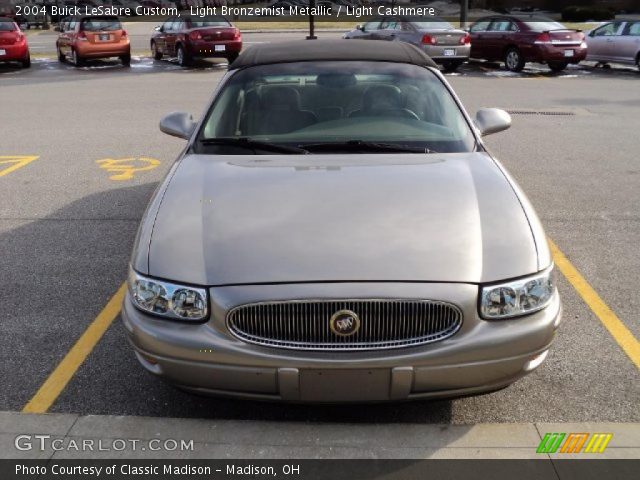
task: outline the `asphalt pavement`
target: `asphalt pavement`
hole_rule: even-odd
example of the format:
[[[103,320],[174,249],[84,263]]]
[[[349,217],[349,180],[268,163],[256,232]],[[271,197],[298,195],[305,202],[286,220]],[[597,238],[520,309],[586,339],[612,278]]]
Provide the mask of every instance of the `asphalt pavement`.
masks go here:
[[[38,58],[30,71],[0,65],[0,109],[2,116],[0,147],[0,315],[0,410],[20,411],[124,281],[133,237],[149,197],[183,146],[183,142],[159,133],[158,119],[170,111],[183,110],[199,116],[226,68],[222,61],[207,62],[203,68],[182,69],[170,61],[156,62],[144,57],[135,58],[129,70],[114,62],[96,62],[80,70],[48,58]],[[488,144],[527,193],[552,239],[630,331],[639,339],[637,282],[640,276],[640,257],[636,252],[640,229],[640,141],[637,130],[640,107],[639,74],[629,68],[596,69],[588,64],[556,75],[535,64],[521,74],[511,74],[496,66],[474,63],[447,77],[471,113],[481,107],[498,106],[513,111],[513,128],[488,138]],[[637,367],[564,277],[558,276],[565,311],[564,322],[549,356],[539,370],[498,393],[455,400],[351,407],[287,405],[198,397],[178,391],[148,374],[137,364],[118,319],[107,331],[49,410],[62,413],[316,422],[380,423],[385,422],[460,424],[517,422],[640,422],[640,375]],[[270,34],[255,34],[255,41],[271,41]],[[29,37],[34,46],[49,33]]]

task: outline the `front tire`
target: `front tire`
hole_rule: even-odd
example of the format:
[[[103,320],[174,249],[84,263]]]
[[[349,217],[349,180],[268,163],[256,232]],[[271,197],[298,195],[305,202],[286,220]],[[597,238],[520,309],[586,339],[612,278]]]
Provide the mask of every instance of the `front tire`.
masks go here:
[[[177,48],[176,53],[178,64],[182,67],[186,67],[190,66],[191,62],[191,59],[189,58],[181,45],[180,44]]]
[[[554,72],[560,72],[566,69],[569,63],[565,62],[550,62],[548,65],[551,71]]]
[[[513,47],[508,49],[505,55],[505,65],[508,70],[514,72],[519,72],[523,70],[526,63],[523,56],[519,49]]]
[[[161,51],[158,48],[155,42],[151,42],[151,50],[153,59],[158,61],[162,59],[163,55]]]

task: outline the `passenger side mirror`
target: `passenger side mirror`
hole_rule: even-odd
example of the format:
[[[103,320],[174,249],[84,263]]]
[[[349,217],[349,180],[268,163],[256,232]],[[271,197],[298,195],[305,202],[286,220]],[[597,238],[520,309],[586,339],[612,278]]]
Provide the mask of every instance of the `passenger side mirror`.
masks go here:
[[[191,136],[194,130],[196,125],[190,114],[183,112],[172,112],[161,119],[159,126],[161,131],[169,135],[188,140]]]
[[[162,26],[158,26],[154,27],[154,30],[160,32],[162,32]]]
[[[365,30],[365,29],[364,25],[358,24],[357,26],[356,24],[356,29],[361,31],[364,32]]]
[[[510,128],[512,122],[510,114],[503,110],[495,108],[484,108],[477,111],[474,123],[480,132],[481,136],[485,136],[500,132]]]

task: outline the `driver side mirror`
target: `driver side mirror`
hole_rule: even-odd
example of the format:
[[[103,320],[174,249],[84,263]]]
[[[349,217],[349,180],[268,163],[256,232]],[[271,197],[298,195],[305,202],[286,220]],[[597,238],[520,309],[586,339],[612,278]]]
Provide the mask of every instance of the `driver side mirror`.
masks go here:
[[[358,24],[357,26],[356,24],[356,29],[361,31],[364,32],[365,30],[365,29],[364,25]]]
[[[512,122],[510,114],[503,110],[495,108],[484,108],[479,110],[476,114],[474,122],[480,132],[481,136],[486,136],[506,130],[511,126]]]
[[[163,30],[162,26],[156,26],[155,28],[154,26],[154,30],[160,32],[164,31]]]
[[[196,125],[192,118],[188,113],[182,112],[172,112],[161,119],[159,126],[161,131],[169,135],[188,140],[191,136],[194,130]]]

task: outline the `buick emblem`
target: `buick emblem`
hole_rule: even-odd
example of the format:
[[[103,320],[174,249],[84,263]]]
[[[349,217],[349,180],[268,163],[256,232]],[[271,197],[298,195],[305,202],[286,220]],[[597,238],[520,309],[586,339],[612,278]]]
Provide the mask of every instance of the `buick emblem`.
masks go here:
[[[350,336],[355,334],[360,329],[360,320],[357,314],[350,310],[340,310],[333,314],[330,320],[329,324],[332,332],[340,336]]]

